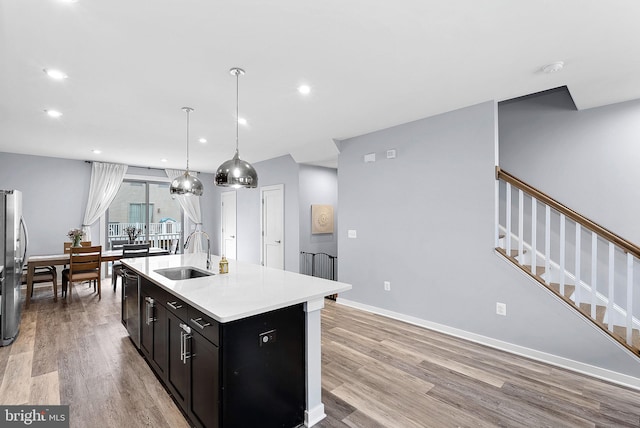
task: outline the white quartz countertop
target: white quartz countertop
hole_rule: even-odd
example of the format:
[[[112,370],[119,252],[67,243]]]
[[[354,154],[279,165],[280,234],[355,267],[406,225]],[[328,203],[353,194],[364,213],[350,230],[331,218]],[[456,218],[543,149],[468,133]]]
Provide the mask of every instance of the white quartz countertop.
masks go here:
[[[219,256],[212,256],[212,266],[210,270],[216,275],[184,280],[171,280],[155,272],[160,269],[188,266],[206,270],[206,253],[191,254],[159,256],[121,260],[124,264],[195,308],[212,317],[219,322],[228,322],[300,303],[321,299],[328,295],[347,291],[353,287],[349,284],[333,281],[237,261],[229,260],[229,274],[218,274]]]

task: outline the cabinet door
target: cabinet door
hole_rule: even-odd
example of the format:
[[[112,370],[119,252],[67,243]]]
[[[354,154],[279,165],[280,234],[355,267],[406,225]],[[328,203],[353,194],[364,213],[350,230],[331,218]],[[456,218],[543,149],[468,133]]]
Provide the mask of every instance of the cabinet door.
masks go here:
[[[167,332],[168,336],[167,375],[167,383],[174,397],[183,409],[187,409],[189,386],[190,363],[189,359],[184,360],[184,331],[180,325],[182,321],[167,310]]]
[[[155,308],[155,320],[153,330],[153,354],[152,361],[157,374],[161,379],[166,381],[167,363],[168,349],[167,314],[168,312],[164,306],[156,301]]]
[[[211,428],[218,428],[220,416],[219,409],[219,356],[218,347],[214,345],[198,333],[192,333],[190,350],[191,352],[191,389],[190,414],[193,421],[204,427]]]

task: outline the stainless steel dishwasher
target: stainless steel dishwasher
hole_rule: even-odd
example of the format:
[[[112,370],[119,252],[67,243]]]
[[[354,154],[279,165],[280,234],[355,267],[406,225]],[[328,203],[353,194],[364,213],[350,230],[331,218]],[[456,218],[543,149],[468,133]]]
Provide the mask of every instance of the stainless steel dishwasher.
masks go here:
[[[140,348],[140,281],[139,276],[130,270],[125,268],[124,273],[124,303],[123,308],[124,312],[123,316],[127,330],[129,334],[130,338],[138,349]]]

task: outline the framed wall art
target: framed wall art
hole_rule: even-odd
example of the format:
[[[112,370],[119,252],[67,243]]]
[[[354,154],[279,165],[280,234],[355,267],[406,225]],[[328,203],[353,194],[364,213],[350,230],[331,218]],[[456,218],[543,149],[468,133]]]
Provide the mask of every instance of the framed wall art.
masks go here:
[[[334,220],[333,205],[311,205],[312,228],[312,234],[325,234],[334,232]]]

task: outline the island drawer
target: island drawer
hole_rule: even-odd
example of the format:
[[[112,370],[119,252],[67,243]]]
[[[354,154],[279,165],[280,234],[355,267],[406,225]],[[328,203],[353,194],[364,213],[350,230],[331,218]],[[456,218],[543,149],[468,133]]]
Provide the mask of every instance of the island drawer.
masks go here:
[[[196,309],[189,307],[189,320],[188,325],[197,331],[216,346],[219,346],[219,325],[217,321]]]
[[[188,306],[185,302],[168,293],[166,295],[165,301],[167,309],[174,314],[179,318],[186,321],[188,314]]]
[[[141,282],[142,286],[141,292],[144,296],[148,296],[154,299],[157,303],[165,305],[167,301],[171,300],[171,294],[166,291],[158,286],[143,278]]]

